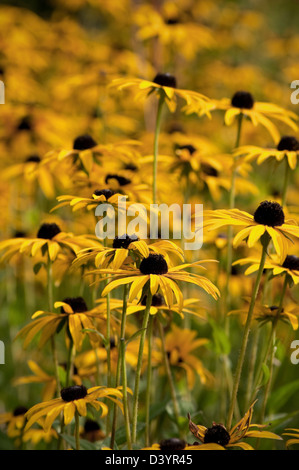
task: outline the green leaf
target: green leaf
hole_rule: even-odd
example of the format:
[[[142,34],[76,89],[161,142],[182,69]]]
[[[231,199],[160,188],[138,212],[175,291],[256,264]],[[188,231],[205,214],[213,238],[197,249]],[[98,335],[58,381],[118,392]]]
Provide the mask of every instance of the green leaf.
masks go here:
[[[141,329],[136,332],[129,338],[128,339],[126,342],[126,345],[130,343],[130,342],[135,340],[142,332],[142,331],[146,330],[146,328],[142,328],[144,329]]]
[[[86,329],[82,329],[82,332],[92,333],[97,335],[100,336],[103,341],[105,347],[107,347],[108,343],[107,337],[106,339],[105,336],[97,330],[93,329],[85,328]]]
[[[83,450],[100,450],[102,444],[96,443],[92,443],[89,441],[82,439],[80,439],[80,449]],[[74,437],[66,434],[60,434],[63,439],[75,450],[76,448],[76,442]]]
[[[37,272],[39,272],[41,268],[45,266],[45,263],[43,262],[38,262],[40,263],[36,263],[33,268],[34,273],[37,274],[39,273]]]
[[[219,325],[211,318],[210,317],[209,322],[212,328],[213,337],[214,341],[214,348],[216,353],[220,354],[224,354],[228,355],[230,352],[231,347],[229,339],[225,332],[223,328]]]
[[[273,392],[272,393],[270,397],[268,402],[269,410],[271,410],[271,412],[276,412],[283,407],[292,396],[293,395],[299,390],[299,380],[296,380],[283,386]]]
[[[262,365],[262,369],[263,375],[259,384],[258,387],[259,388],[267,384],[269,380],[270,376],[270,371],[268,366],[266,365],[268,364],[263,363]]]

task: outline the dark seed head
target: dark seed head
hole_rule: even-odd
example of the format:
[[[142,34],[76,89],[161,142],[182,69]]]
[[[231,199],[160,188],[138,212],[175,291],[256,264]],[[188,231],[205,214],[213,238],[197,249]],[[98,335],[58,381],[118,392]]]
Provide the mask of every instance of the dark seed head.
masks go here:
[[[273,312],[280,310],[281,314],[284,310],[284,309],[280,307],[276,306],[272,305],[274,306],[270,306],[269,309],[272,313]]]
[[[84,398],[87,394],[87,390],[85,386],[83,385],[73,385],[75,386],[66,387],[61,390],[60,395],[61,393],[61,398],[66,402],[70,402],[76,400]]]
[[[170,25],[175,25],[180,23],[179,18],[175,17],[171,17],[165,20],[165,24]]]
[[[209,176],[218,177],[218,172],[215,168],[210,165],[206,164],[202,164],[201,167],[201,169],[205,175]]]
[[[132,242],[135,242],[139,240],[137,236],[133,234],[129,236],[128,234],[124,234],[126,235],[124,237],[120,237],[116,236],[113,241],[113,248],[117,248],[115,249],[122,248],[127,249]]]
[[[38,155],[33,155],[29,156],[27,159],[26,157],[25,163],[34,162],[38,163],[42,160],[41,159]]]
[[[298,151],[299,149],[299,143],[297,139],[295,137],[291,136],[283,136],[277,146],[277,150],[281,151],[285,150],[290,151]]]
[[[20,121],[17,127],[18,130],[23,130],[28,131],[32,130],[32,121],[30,117],[31,116],[24,116]]]
[[[94,195],[99,196],[104,195],[107,201],[113,194],[114,196],[115,192],[112,190],[108,189],[104,189],[102,190],[95,190],[93,193]]]
[[[256,210],[254,214],[254,220],[259,224],[265,225],[273,227],[284,225],[285,217],[282,206],[276,202],[267,201],[263,201]]]
[[[126,170],[133,171],[131,172],[136,172],[138,171],[138,167],[132,163],[129,163],[125,165],[124,168]]]
[[[165,305],[164,298],[161,294],[155,294],[152,296],[152,300],[151,305],[155,307],[159,307],[160,306]],[[147,296],[145,295],[142,300],[141,304],[144,306],[146,306],[147,298]]]
[[[110,338],[110,349],[112,349],[116,347],[116,343],[114,338]]]
[[[292,255],[287,255],[287,256],[284,261],[282,266],[287,269],[299,271],[299,257]]]
[[[195,151],[196,153],[196,148],[192,145],[191,144],[188,144],[184,145],[178,146],[178,149],[181,150],[188,150],[190,155],[192,155]]]
[[[97,144],[93,138],[90,135],[86,134],[84,135],[79,136],[74,140],[73,145],[73,149],[81,151],[82,150],[86,150],[95,147]]]
[[[50,240],[59,233],[61,232],[60,228],[59,227],[56,223],[45,223],[43,224],[42,224],[37,234],[37,238],[48,239]]]
[[[81,297],[78,297],[74,298],[66,298],[62,301],[65,303],[71,306],[72,310],[76,313],[80,313],[85,312],[89,309],[88,308],[86,304],[84,299]],[[61,311],[62,313],[66,313],[65,312],[62,306]]]
[[[237,91],[233,96],[231,101],[231,105],[238,108],[243,109],[252,109],[254,105],[254,100],[251,94],[251,93],[244,91]]]
[[[154,274],[161,275],[166,274],[168,271],[168,266],[166,261],[162,254],[150,254],[147,258],[143,258],[143,260],[141,261],[139,269],[140,269],[141,273],[146,275],[150,274]]]
[[[89,419],[88,418],[85,422],[84,427],[84,431],[88,433],[89,432],[97,431],[101,429],[101,426],[96,421]]]
[[[220,424],[216,424],[214,422],[212,427],[207,429],[205,433],[204,439],[204,443],[215,443],[224,446],[228,444],[230,440],[230,436],[228,432],[224,426]]]
[[[28,410],[27,408],[23,406],[18,406],[20,407],[16,407],[13,412],[13,416],[17,416],[24,415]]]
[[[108,184],[111,179],[113,179],[117,180],[117,181],[120,186],[124,186],[130,184],[131,182],[131,180],[122,176],[120,176],[116,174],[108,174],[105,179],[105,183]]]
[[[159,444],[160,448],[160,450],[165,451],[173,451],[182,450],[185,448],[186,444],[187,443],[183,440],[176,438],[172,438],[170,439],[166,439],[162,440]]]
[[[161,86],[176,88],[177,84],[176,83],[176,78],[172,75],[168,73],[158,73],[155,77],[153,81],[155,83]]]

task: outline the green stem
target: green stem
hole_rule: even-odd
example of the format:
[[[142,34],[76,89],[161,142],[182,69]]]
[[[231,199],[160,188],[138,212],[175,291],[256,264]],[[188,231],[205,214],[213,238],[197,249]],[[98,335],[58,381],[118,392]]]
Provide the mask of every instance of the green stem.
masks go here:
[[[227,427],[230,430],[234,412],[240,381],[248,340],[254,309],[255,304],[258,293],[266,258],[267,254],[267,248],[270,242],[270,238],[267,234],[263,241],[263,246],[261,258],[259,268],[252,293],[251,300],[247,317],[246,323],[244,329],[240,353],[237,364],[232,393],[230,406],[228,414]]]
[[[159,327],[159,331],[161,340],[162,351],[164,364],[166,371],[167,376],[170,389],[171,396],[173,404],[174,413],[175,419],[177,423],[178,428],[180,428],[179,425],[179,408],[177,400],[175,387],[167,354],[165,342],[164,331],[161,322],[158,323]]]
[[[145,409],[145,425],[146,423],[145,432],[145,442],[147,448],[150,444],[150,408],[151,390],[152,368],[152,363],[151,359],[152,355],[152,346],[153,324],[153,316],[150,315],[148,327],[148,352],[147,375],[147,384],[146,388]]]
[[[288,163],[288,160],[285,156],[285,169],[283,186],[282,193],[282,201],[281,203],[282,207],[285,207],[286,203],[287,192],[290,174],[290,167]]]
[[[121,336],[120,341],[121,348],[122,366],[122,384],[123,400],[124,414],[126,434],[128,450],[132,450],[131,434],[130,423],[128,403],[127,384],[126,358],[125,352],[126,350],[125,342],[125,338]]]
[[[266,387],[262,406],[261,413],[261,418],[260,423],[262,424],[264,420],[267,403],[271,388],[273,372],[273,368],[275,351],[275,343],[277,324],[279,320],[279,317],[282,311],[283,307],[283,303],[288,283],[288,277],[285,273],[285,277],[279,305],[276,315],[276,319],[274,321],[272,326],[271,343],[270,361],[269,372],[269,378]]]
[[[70,339],[70,343],[68,353],[67,363],[66,378],[66,385],[64,386],[68,387],[70,384],[71,375],[72,365],[73,352],[74,348],[73,341],[74,340]]]
[[[123,294],[123,305],[121,321],[120,336],[120,340],[118,348],[118,357],[116,374],[115,387],[116,389],[120,384],[120,379],[122,366],[123,362],[122,361],[126,359],[122,357],[122,348],[121,339],[126,337],[125,336],[126,319],[127,303],[128,285],[125,284]],[[111,435],[110,446],[113,450],[114,445],[116,428],[117,416],[118,408],[116,404],[114,404],[113,413],[113,418]],[[131,441],[131,437],[129,440]]]
[[[138,358],[135,376],[135,381],[134,396],[133,407],[132,430],[132,441],[134,444],[136,440],[137,430],[138,406],[139,398],[139,394],[140,378],[142,365],[144,346],[148,324],[150,314],[150,310],[152,299],[152,295],[150,291],[150,287],[148,287],[146,306],[143,319],[142,328],[140,339],[139,347]]]
[[[163,104],[165,99],[164,91],[161,91],[160,94],[157,111],[156,120],[155,132],[154,139],[154,151],[153,172],[153,204],[155,204],[157,200],[157,175],[158,155],[159,133],[160,133],[161,121]]]
[[[80,450],[80,446],[79,427],[79,414],[77,410],[75,412],[75,434],[76,450]]]

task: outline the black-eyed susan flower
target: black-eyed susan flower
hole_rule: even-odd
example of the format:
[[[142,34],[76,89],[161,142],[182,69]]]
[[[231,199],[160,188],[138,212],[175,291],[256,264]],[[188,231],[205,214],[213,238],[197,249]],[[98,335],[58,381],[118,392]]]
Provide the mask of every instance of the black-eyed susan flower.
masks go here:
[[[55,302],[54,307],[61,308],[61,313],[49,312],[40,310],[34,313],[32,317],[33,321],[20,330],[15,338],[24,338],[24,348],[26,348],[37,334],[41,332],[38,344],[40,349],[54,334],[66,325],[66,331],[71,337],[77,351],[81,350],[85,334],[84,329],[95,331],[96,328],[94,323],[99,315],[99,309],[96,308],[89,310],[83,298],[78,296],[77,298],[67,298],[63,301]],[[98,345],[99,338],[95,332],[89,334],[89,339],[94,346]]]
[[[86,209],[90,211],[94,210],[99,204],[103,203],[107,203],[111,204],[113,208],[119,208],[119,196],[123,201],[124,196],[109,189],[96,189],[90,197],[82,197],[67,195],[58,196],[57,199],[59,204],[54,207],[51,212],[59,208],[67,206],[71,207],[73,212],[82,209]]]
[[[73,263],[74,267],[92,261],[97,268],[101,267],[105,268],[111,265],[111,269],[119,269],[127,260],[132,261],[131,256],[134,254],[140,257],[144,257],[148,256],[149,252],[148,246],[144,240],[140,240],[136,235],[132,234],[133,235],[123,234],[125,235],[115,237],[112,243],[112,247],[99,247],[96,249],[85,249],[80,251]]]
[[[180,327],[174,324],[172,324],[171,328],[165,336],[165,348],[169,363],[177,375],[177,378],[181,376],[181,372],[184,371],[186,375],[188,388],[190,389],[194,388],[197,376],[200,379],[201,383],[209,387],[213,385],[214,381],[214,377],[204,366],[202,361],[198,357],[198,349],[208,344],[209,340],[206,338],[198,338],[195,330]],[[160,364],[163,363],[163,358],[162,343],[159,337],[155,339],[156,346],[161,353]]]
[[[35,361],[29,360],[28,365],[29,369],[32,371],[33,375],[29,376],[19,377],[14,380],[13,383],[14,386],[20,385],[36,383],[41,383],[45,385],[42,392],[42,397],[44,401],[51,399],[55,394],[57,385],[56,384],[56,377],[50,375],[43,370]]]
[[[104,296],[117,287],[126,284],[132,284],[128,296],[129,301],[133,301],[137,295],[141,292],[146,283],[149,282],[151,295],[155,295],[160,287],[160,289],[165,299],[166,306],[171,307],[174,303],[174,296],[181,309],[183,305],[183,298],[182,293],[177,283],[178,281],[191,283],[202,288],[216,300],[220,294],[216,286],[208,279],[197,274],[185,271],[185,268],[192,267],[201,267],[198,262],[192,264],[188,263],[173,267],[169,267],[166,260],[162,254],[150,253],[148,257],[143,258],[140,263],[139,268],[133,266],[126,269],[98,269],[89,273],[110,274],[117,278],[113,280],[103,289],[102,295]]]
[[[226,226],[243,227],[234,237],[233,244],[236,248],[245,239],[249,247],[253,247],[258,240],[266,233],[272,241],[276,252],[280,259],[284,260],[288,253],[290,237],[299,237],[299,227],[290,222],[285,221],[285,215],[282,207],[276,202],[264,201],[260,203],[253,215],[237,209],[225,210],[205,211],[204,216],[204,226],[210,230],[217,229]]]
[[[105,434],[102,429],[100,424],[96,421],[92,419],[86,419],[84,425],[83,429],[80,434],[80,437],[87,440],[91,442],[96,442],[104,439],[106,435]]]
[[[287,255],[285,259],[280,260],[278,256],[270,255],[265,263],[264,269],[271,270],[273,277],[287,275],[294,284],[299,284],[299,258],[294,255]],[[243,266],[248,264],[250,265],[245,271],[245,275],[249,275],[257,271],[259,266],[259,261],[255,258],[248,257],[248,258],[239,259],[233,264]]]
[[[51,427],[56,418],[63,412],[64,418],[64,424],[67,425],[72,421],[76,413],[85,417],[87,414],[87,409],[89,405],[97,411],[102,410],[101,417],[106,416],[108,411],[108,406],[103,399],[108,399],[114,402],[122,409],[122,405],[121,401],[122,397],[122,393],[120,389],[109,388],[104,386],[93,387],[88,389],[83,385],[75,385],[63,388],[61,391],[61,397],[35,405],[26,412],[27,422],[25,428],[25,432],[35,423],[39,421],[41,417],[46,417],[43,423],[43,429],[47,432]]]
[[[248,117],[254,126],[260,125],[266,128],[274,140],[274,142],[278,142],[280,137],[279,131],[273,121],[273,119],[285,124],[295,131],[297,131],[297,126],[295,121],[298,119],[297,115],[293,112],[285,109],[275,104],[255,101],[251,93],[246,91],[237,91],[231,99],[214,100],[214,109],[225,110],[224,120],[226,125],[231,126],[236,118],[241,116]]]
[[[299,153],[299,143],[296,137],[292,136],[283,136],[278,143],[276,148],[264,148],[256,146],[248,145],[242,146],[234,150],[234,155],[243,159],[248,162],[255,161],[259,164],[261,164],[270,158],[275,158],[279,163],[286,158],[289,166],[293,170],[297,167],[297,160]]]
[[[111,86],[115,87],[119,90],[132,87],[136,94],[136,100],[143,99],[154,92],[157,92],[159,96],[161,93],[170,111],[175,112],[177,105],[177,98],[183,99],[186,103],[183,109],[184,111],[188,112],[189,108],[193,110],[195,107],[202,114],[209,114],[210,109],[209,108],[210,99],[202,94],[194,91],[181,89],[177,88],[177,82],[175,77],[168,73],[157,73],[157,74],[152,81],[136,78],[119,78],[112,81]]]
[[[13,438],[21,436],[24,430],[25,422],[26,424],[26,419],[25,415],[28,410],[25,406],[18,406],[11,412],[5,412],[0,415],[0,424],[4,424],[7,425],[6,432],[8,436]]]
[[[278,435],[268,431],[256,429],[250,429],[256,427],[259,429],[260,425],[251,423],[253,412],[254,403],[253,403],[243,417],[235,426],[228,430],[223,424],[214,422],[210,428],[206,428],[205,426],[193,423],[189,414],[188,416],[189,420],[189,428],[192,433],[202,444],[198,446],[192,446],[188,449],[199,450],[203,446],[210,450],[221,450],[234,447],[239,447],[244,450],[255,450],[252,446],[245,442],[243,442],[243,439],[250,438],[262,438],[279,440],[283,439]]]
[[[278,305],[265,305],[256,301],[255,307],[253,313],[253,318],[258,324],[263,325],[266,323],[276,323],[280,321],[284,323],[290,324],[294,330],[298,330],[299,320],[298,322],[299,312],[299,307],[293,302],[288,302],[285,306],[281,307]],[[229,315],[240,315],[243,323],[245,323],[248,312],[248,306],[243,308],[239,309],[229,312]],[[249,299],[244,299],[248,302],[249,302]]]
[[[30,238],[17,237],[12,239],[5,240],[0,243],[0,251],[5,251],[1,259],[1,263],[9,259],[17,253],[23,253],[29,256],[34,257],[40,254],[40,252],[44,253],[48,252],[51,261],[55,261],[59,253],[64,251],[66,249],[75,253],[86,246],[86,239],[80,236],[76,237],[70,233],[62,232],[59,226],[55,223],[43,223],[40,227],[37,233],[37,236]],[[91,239],[87,244],[92,244]]]

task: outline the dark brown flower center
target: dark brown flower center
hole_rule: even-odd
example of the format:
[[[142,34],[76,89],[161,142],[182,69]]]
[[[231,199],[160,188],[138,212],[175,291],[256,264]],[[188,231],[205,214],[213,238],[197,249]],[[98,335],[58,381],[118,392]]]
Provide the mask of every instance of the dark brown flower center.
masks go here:
[[[176,147],[180,150],[188,150],[190,155],[192,155],[195,151],[196,153],[196,148],[191,144],[185,144],[187,145],[183,145]]]
[[[115,192],[113,190],[109,189],[103,189],[101,190],[96,190],[92,193],[96,196],[99,196],[104,195],[107,201],[113,194],[114,196]]]
[[[32,130],[32,121],[30,117],[31,116],[24,116],[20,121],[17,127],[18,130],[23,130],[28,131]]]
[[[66,387],[61,390],[61,397],[65,402],[69,402],[80,399],[84,398],[87,394],[87,390],[85,386],[83,385],[73,385],[75,386]]]
[[[122,176],[120,176],[116,174],[108,174],[105,179],[105,183],[108,184],[110,180],[114,179],[117,180],[117,181],[120,186],[124,186],[130,184],[131,182],[131,180]]]
[[[155,307],[156,307],[160,306],[165,305],[164,298],[161,294],[155,294],[152,296],[152,300],[151,305]],[[145,295],[142,300],[141,304],[144,306],[146,306],[147,298],[147,296]]]
[[[287,269],[299,271],[299,257],[292,255],[287,255],[287,256],[284,261],[282,266]]]
[[[267,201],[263,201],[256,210],[254,214],[254,220],[259,224],[265,225],[273,227],[284,225],[285,217],[282,206],[276,202]]]
[[[251,94],[251,93],[244,91],[237,91],[233,96],[231,101],[231,105],[238,108],[243,109],[252,109],[254,105],[254,100]]]
[[[177,84],[176,83],[176,78],[172,75],[168,73],[158,73],[155,77],[153,81],[155,83],[161,86],[176,88]]]
[[[202,172],[208,176],[218,177],[218,172],[215,168],[208,164],[202,164],[201,167]]]
[[[98,422],[95,421],[90,419],[87,419],[84,424],[84,431],[88,433],[89,432],[91,432],[101,430],[101,427]]]
[[[13,412],[13,416],[20,416],[25,414],[28,410],[27,408],[23,406],[18,406],[20,407],[16,407]]]
[[[160,450],[165,451],[171,451],[182,450],[185,448],[186,444],[187,443],[183,440],[176,438],[172,438],[170,439],[166,439],[162,440],[159,444],[160,448]]]
[[[45,223],[41,225],[37,234],[37,238],[48,239],[50,240],[59,233],[61,232],[60,228],[59,227],[56,223]]]
[[[230,436],[228,432],[224,426],[220,424],[213,424],[213,426],[207,429],[205,433],[204,439],[204,443],[215,443],[224,446],[228,444],[230,440]]]
[[[283,136],[277,146],[277,150],[281,151],[285,150],[290,151],[298,151],[299,149],[299,143],[297,139],[295,137],[291,136]]]
[[[118,248],[122,248],[127,249],[132,242],[135,242],[139,240],[137,236],[133,234],[129,236],[130,235],[126,234],[125,235],[120,237],[116,236],[113,241],[113,248],[120,249]]]
[[[95,140],[89,135],[87,134],[83,134],[85,135],[81,135],[76,138],[73,143],[73,148],[74,150],[78,150],[80,151],[89,149],[95,147],[97,144]]]
[[[168,271],[168,266],[166,261],[162,254],[150,254],[147,258],[143,258],[143,260],[141,261],[139,269],[140,269],[141,273],[146,275],[153,274],[162,275],[167,273]]]
[[[42,160],[41,159],[38,155],[30,155],[30,156],[26,158],[25,163],[33,162],[38,163]]]
[[[71,306],[72,310],[76,313],[80,313],[85,312],[89,309],[88,308],[86,304],[84,299],[81,297],[78,297],[74,298],[66,298],[62,301],[65,303]],[[66,313],[65,312],[62,306],[61,311],[62,313]]]

